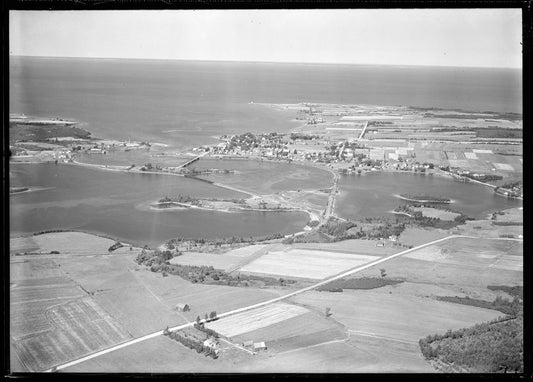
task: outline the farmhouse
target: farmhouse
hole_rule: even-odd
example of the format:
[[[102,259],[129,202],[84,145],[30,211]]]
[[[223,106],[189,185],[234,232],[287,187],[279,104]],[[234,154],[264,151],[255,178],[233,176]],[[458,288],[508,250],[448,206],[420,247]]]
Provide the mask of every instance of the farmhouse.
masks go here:
[[[219,352],[219,345],[217,341],[213,337],[209,337],[209,338],[205,340],[203,344],[205,348],[206,347],[212,349],[217,355]]]
[[[175,309],[179,311],[185,312],[190,311],[190,308],[188,304],[184,303],[178,303],[177,305],[176,303]]]

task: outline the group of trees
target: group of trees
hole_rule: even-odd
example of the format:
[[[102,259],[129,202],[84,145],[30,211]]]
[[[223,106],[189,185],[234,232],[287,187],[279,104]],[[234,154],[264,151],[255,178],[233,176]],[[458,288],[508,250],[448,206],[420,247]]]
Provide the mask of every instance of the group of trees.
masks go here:
[[[182,243],[189,246],[207,245],[211,245],[215,247],[219,247],[223,245],[226,245],[250,243],[280,239],[284,237],[284,235],[280,233],[272,234],[260,237],[251,237],[253,236],[245,237],[241,236],[241,237],[234,236],[222,238],[207,239],[203,238],[189,238],[191,239],[179,238],[174,239],[174,245],[178,245],[178,243]]]
[[[472,327],[453,331],[449,329],[446,333],[427,336],[419,341],[420,348],[424,356],[428,359],[438,358],[445,362],[463,365],[474,371],[481,372],[496,372],[500,371],[523,372],[523,286],[504,286],[492,285],[487,288],[494,291],[503,291],[513,296],[513,300],[508,300],[498,296],[493,302],[468,298],[454,297],[441,297],[437,299],[441,300],[497,310],[507,314],[489,322],[478,324]]]
[[[163,333],[164,335],[181,343],[188,348],[196,350],[198,354],[202,353],[206,356],[210,356],[214,359],[218,358],[218,354],[213,348],[209,346],[205,346],[203,341],[188,335],[183,332],[174,331],[169,331],[167,326]]]
[[[497,310],[505,314],[515,317],[520,314],[523,308],[523,305],[520,298],[516,297],[512,300],[505,299],[500,296],[497,296],[494,301],[490,301],[468,298],[470,297],[446,296],[440,296],[436,298],[441,301],[445,301],[455,303],[489,309]]]
[[[362,224],[357,231],[353,229],[359,226],[354,221],[342,221],[332,218],[325,224],[320,227],[319,231],[328,235],[333,236],[335,242],[350,239],[360,239],[364,238],[373,239],[383,239],[392,236],[398,236],[406,229],[406,224],[400,219],[396,219],[394,220],[386,218],[375,219],[369,218],[365,219],[370,226],[364,229]]]
[[[191,265],[171,264],[167,261],[163,261],[158,258],[151,257],[147,260],[143,260],[141,253],[136,260],[139,264],[150,266],[151,272],[162,272],[163,275],[170,274],[178,276],[193,283],[223,285],[239,287],[247,287],[253,284],[262,285],[277,285],[281,282],[277,279],[272,277],[248,275],[243,275],[239,274],[235,276],[229,274],[222,270],[216,269],[211,266],[199,266]],[[214,311],[207,315],[206,313],[206,321],[216,319],[216,312]],[[284,280],[284,284],[294,282],[293,280]],[[162,251],[166,253],[171,251]]]
[[[157,271],[161,267],[155,267],[163,264],[169,264],[168,261],[174,257],[182,255],[182,253],[177,250],[173,252],[169,250],[164,250],[162,251],[158,249],[154,250],[150,250],[145,246],[141,252],[136,258],[135,261],[140,265],[144,265],[150,267],[154,267],[152,271]]]
[[[205,327],[203,323],[200,323],[200,316],[198,316],[195,325],[194,323],[194,328],[203,332],[212,337],[216,339],[220,338],[220,334],[217,332],[211,329]],[[211,312],[215,314],[211,320],[216,319],[216,312]],[[206,317],[206,321],[210,321],[207,319]],[[206,316],[207,318],[207,313]]]
[[[147,163],[142,167],[139,169],[142,171],[147,171],[162,170],[161,165],[160,167],[157,163],[154,167],[151,163]]]
[[[490,285],[486,287],[492,291],[502,291],[512,296],[520,299],[523,300],[523,286],[516,286],[494,285]]]
[[[470,218],[462,213],[455,217],[453,222],[442,220],[440,218],[424,216],[421,211],[414,210],[415,207],[424,207],[424,204],[402,204],[395,209],[396,212],[400,212],[408,215],[412,222],[419,226],[425,227],[446,228],[451,228],[456,225],[463,224]],[[431,208],[440,209],[445,210],[451,212],[455,212],[448,209],[431,206]]]
[[[316,289],[320,291],[335,292],[343,292],[344,289],[361,290],[367,290],[380,288],[389,285],[395,285],[403,282],[402,280],[398,280],[386,278],[386,273],[384,269],[381,269],[381,278],[371,277],[354,278],[346,279],[341,279],[333,281],[322,286]]]
[[[114,244],[109,247],[108,252],[111,252],[119,248],[123,247],[122,243],[121,243],[118,241],[117,240]]]
[[[200,203],[200,199],[190,197],[189,195],[184,196],[180,194],[178,196],[171,198],[167,196],[159,200],[159,203],[170,203],[174,202],[183,203],[187,203],[196,205]]]
[[[445,362],[462,365],[478,372],[496,372],[500,371],[523,372],[523,316],[500,318],[487,323],[479,324],[472,327],[454,331],[448,330],[445,334],[429,336],[419,341],[420,348],[424,356],[428,359],[434,359],[438,358]]]
[[[297,140],[295,139],[303,140],[307,140],[318,139],[321,137],[317,135],[313,135],[302,133],[291,133],[290,138],[292,140]]]

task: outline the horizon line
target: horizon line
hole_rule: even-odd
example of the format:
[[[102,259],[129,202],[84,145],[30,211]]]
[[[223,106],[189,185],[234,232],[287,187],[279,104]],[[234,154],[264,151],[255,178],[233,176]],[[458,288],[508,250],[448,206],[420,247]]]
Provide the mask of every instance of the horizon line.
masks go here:
[[[215,62],[234,63],[279,64],[308,65],[331,65],[360,66],[381,66],[410,67],[427,67],[450,68],[484,69],[501,69],[522,70],[523,66],[517,67],[503,67],[481,66],[476,66],[442,65],[414,64],[394,64],[372,63],[331,62],[307,62],[285,61],[263,61],[239,60],[207,59],[193,59],[171,58],[157,58],[135,57],[97,57],[75,56],[56,56],[34,55],[29,55],[9,54],[9,57],[41,58],[62,59],[82,59],[105,60],[137,60],[166,61],[177,61],[200,62]]]

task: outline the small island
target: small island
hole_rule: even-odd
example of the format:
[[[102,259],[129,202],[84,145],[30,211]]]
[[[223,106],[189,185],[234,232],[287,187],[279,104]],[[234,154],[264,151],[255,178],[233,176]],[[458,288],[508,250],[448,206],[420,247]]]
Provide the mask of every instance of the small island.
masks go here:
[[[12,194],[20,193],[25,192],[30,190],[29,187],[10,187],[9,189],[9,193]]]
[[[446,204],[450,204],[451,200],[447,198],[420,194],[400,194],[399,197],[404,200],[421,203],[431,203]]]
[[[199,198],[180,195],[172,198],[167,196],[161,199],[156,203],[152,204],[152,208],[159,209],[179,208],[177,209],[187,208],[211,210],[223,212],[248,211],[273,212],[284,212],[299,211],[299,210],[285,203],[280,202],[276,202],[270,198],[254,196],[247,199],[229,199],[207,198]]]

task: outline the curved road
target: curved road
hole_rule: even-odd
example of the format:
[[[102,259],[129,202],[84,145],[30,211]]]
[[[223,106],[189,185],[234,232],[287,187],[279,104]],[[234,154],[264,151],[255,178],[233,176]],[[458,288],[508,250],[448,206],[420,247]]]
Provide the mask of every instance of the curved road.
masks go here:
[[[303,288],[282,296],[259,303],[251,305],[220,314],[217,316],[219,319],[277,302],[314,289],[330,282],[359,272],[376,265],[417,250],[440,242],[454,238],[472,238],[477,239],[508,240],[523,241],[519,239],[505,238],[486,238],[464,235],[452,235],[436,240],[432,241],[392,255],[384,257],[361,266],[348,270],[319,282],[308,287]],[[163,330],[161,330],[114,346],[91,354],[83,357],[63,364],[47,370],[44,372],[50,372],[63,369],[120,349],[158,336],[163,334]],[[169,328],[170,331],[178,330],[193,326],[195,322],[188,323]]]

